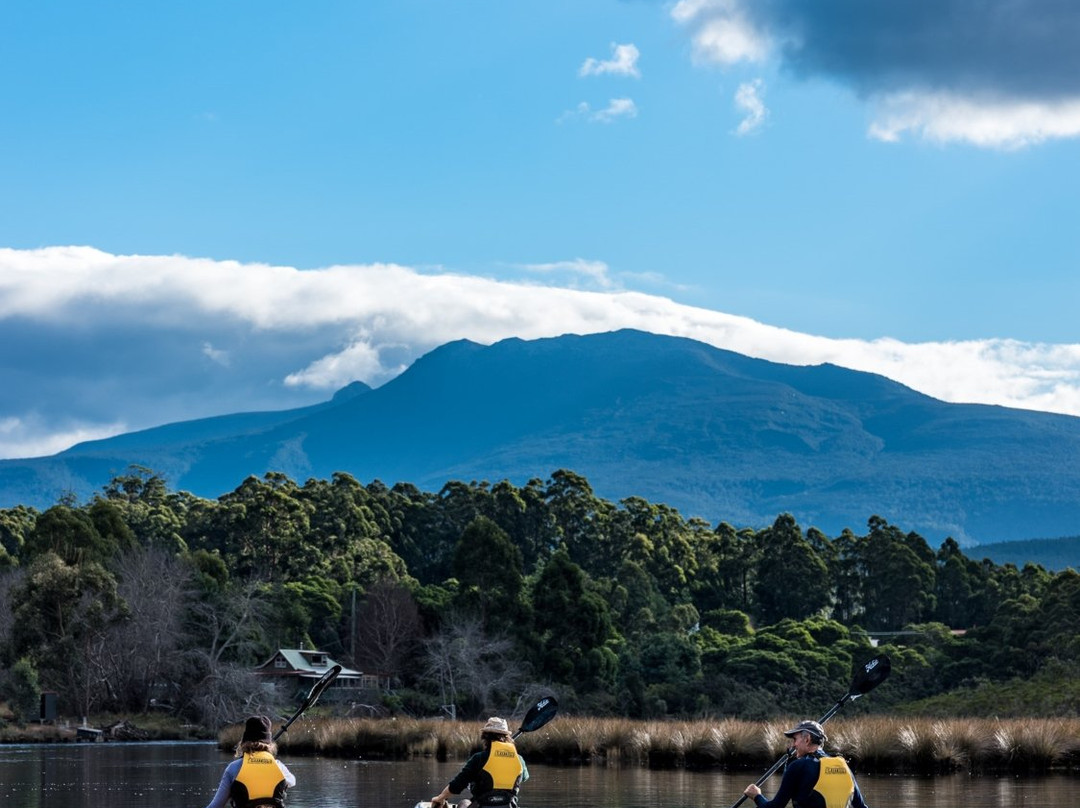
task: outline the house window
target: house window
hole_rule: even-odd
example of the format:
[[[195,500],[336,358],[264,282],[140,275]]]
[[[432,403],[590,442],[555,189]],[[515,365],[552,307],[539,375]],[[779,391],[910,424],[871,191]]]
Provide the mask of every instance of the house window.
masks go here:
[[[279,657],[275,659],[274,666],[277,669],[283,669],[287,667],[287,662],[283,658]]]
[[[327,663],[327,658],[325,654],[311,654],[308,658],[310,664],[314,667],[324,667]]]

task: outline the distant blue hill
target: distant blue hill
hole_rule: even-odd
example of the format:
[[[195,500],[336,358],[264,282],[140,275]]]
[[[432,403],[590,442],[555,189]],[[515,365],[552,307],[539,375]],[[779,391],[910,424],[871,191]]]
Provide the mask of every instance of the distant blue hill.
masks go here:
[[[442,346],[417,360],[406,372],[376,390],[355,385],[324,404],[292,411],[242,414],[175,424],[79,445],[49,458],[0,461],[0,507],[21,503],[47,508],[66,490],[86,498],[134,462],[161,472],[173,487],[211,498],[233,489],[248,475],[280,470],[299,482],[344,470],[362,481],[407,482],[435,492],[448,480],[508,480],[519,485],[565,467],[586,476],[600,497],[616,500],[632,495],[676,507],[683,515],[760,527],[785,511],[835,537],[845,526],[859,532],[874,513],[935,543],[949,534],[964,544],[1076,533],[1080,512],[1080,418],[991,406],[944,403],[880,376],[831,366],[797,367],[750,358],[691,340],[629,331],[536,340],[508,339],[488,347],[462,340]]]
[[[980,545],[965,549],[965,554],[974,559],[988,558],[998,565],[1013,564],[1020,568],[1029,561],[1039,564],[1049,571],[1059,572],[1069,568],[1080,572],[1080,536],[1069,536],[1053,539],[1036,539],[1008,541]]]

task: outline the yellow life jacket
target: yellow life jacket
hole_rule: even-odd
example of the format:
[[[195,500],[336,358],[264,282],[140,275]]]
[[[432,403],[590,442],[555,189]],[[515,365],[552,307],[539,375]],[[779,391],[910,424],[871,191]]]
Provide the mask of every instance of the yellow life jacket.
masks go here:
[[[492,789],[479,795],[479,802],[484,806],[514,806],[520,785],[520,781],[524,771],[515,746],[511,743],[502,741],[492,741],[487,759],[482,768],[491,780]]]
[[[232,786],[230,794],[233,804],[238,808],[254,808],[254,806],[273,806],[283,808],[285,794],[287,787],[284,777],[273,756],[267,751],[244,753],[243,761]]]
[[[850,808],[854,794],[854,779],[846,762],[841,756],[825,756],[820,758],[820,766],[819,775],[813,790],[821,794],[824,799],[826,808]]]

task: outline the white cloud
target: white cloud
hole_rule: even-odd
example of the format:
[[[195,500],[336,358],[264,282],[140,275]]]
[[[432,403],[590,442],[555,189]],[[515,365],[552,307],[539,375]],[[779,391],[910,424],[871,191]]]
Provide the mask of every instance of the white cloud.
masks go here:
[[[743,136],[750,134],[758,130],[763,124],[768,114],[768,111],[761,97],[764,87],[761,78],[753,81],[740,84],[735,95],[735,102],[737,107],[744,112],[745,116],[736,129],[736,134]]]
[[[632,118],[637,116],[638,110],[633,100],[629,98],[615,98],[610,100],[608,106],[602,110],[598,110],[590,115],[590,120],[603,123],[609,123],[621,118],[627,117]]]
[[[212,344],[208,342],[204,342],[202,350],[203,355],[210,359],[211,361],[224,367],[230,366],[230,357],[228,352],[214,348]]]
[[[728,66],[743,62],[762,62],[768,57],[771,45],[768,37],[751,23],[741,9],[738,0],[680,0],[672,7],[671,16],[675,21],[690,28],[695,58],[698,62],[717,63]]]
[[[537,274],[579,276],[584,278],[599,289],[613,289],[616,285],[610,274],[607,262],[578,258],[570,261],[563,261],[520,265],[523,269]]]
[[[81,442],[108,438],[128,431],[127,425],[122,421],[96,424],[70,424],[59,428],[32,414],[27,417],[0,417],[0,458],[21,458],[50,456]]]
[[[292,387],[308,387],[325,390],[337,390],[355,380],[373,379],[392,374],[396,375],[403,367],[384,368],[381,362],[378,346],[361,338],[339,352],[326,355],[299,371],[287,375],[284,380],[285,385]]]
[[[579,70],[579,75],[583,77],[592,76],[610,75],[640,78],[641,74],[637,66],[637,62],[640,55],[638,48],[632,44],[618,44],[612,43],[612,58],[608,60],[598,60],[592,57],[587,58]]]
[[[1024,0],[1003,5],[988,15],[979,0],[940,0],[934,3],[899,3],[890,14],[882,14],[869,3],[848,7],[797,0],[678,0],[671,9],[671,17],[689,31],[695,61],[729,67],[741,63],[759,64],[772,60],[790,69],[787,74],[805,79],[822,77],[848,87],[877,110],[868,135],[881,141],[898,142],[905,135],[935,143],[964,143],[982,148],[1017,149],[1053,140],[1080,137],[1080,86],[1075,32],[1080,24],[1080,11],[1074,4]],[[752,130],[758,122],[752,115],[743,122]]]
[[[923,93],[909,92],[888,95],[879,100],[879,113],[869,132],[871,137],[890,142],[897,142],[904,133],[911,133],[926,140],[942,143],[960,141],[987,148],[1014,149],[1037,144],[1050,139],[1075,137],[1080,135],[1080,99],[1057,101],[1038,101],[975,99],[951,93]]]
[[[555,121],[560,124],[575,118],[581,118],[593,123],[611,123],[620,118],[632,118],[637,116],[638,110],[633,100],[629,98],[616,98],[610,100],[607,107],[595,111],[587,102],[580,102],[575,109],[566,111]]]
[[[512,336],[525,339],[632,328],[690,338],[758,358],[800,365],[826,362],[884,375],[945,401],[986,403],[1080,415],[1080,344],[1050,345],[999,339],[908,344],[893,340],[839,340],[794,332],[741,317],[685,305],[660,296],[607,289],[612,270],[602,261],[581,259],[524,266],[548,278],[567,272],[590,279],[602,291],[585,291],[536,283],[507,282],[450,273],[426,274],[400,265],[380,264],[305,270],[170,256],[115,256],[86,248],[51,248],[31,251],[0,250],[0,331],[33,328],[36,342],[67,346],[86,344],[90,353],[68,358],[69,349],[51,351],[49,364],[25,350],[10,353],[6,360],[9,374],[20,382],[0,389],[0,457],[52,453],[74,442],[208,414],[288,407],[324,399],[329,391],[356,379],[377,385],[398,374],[412,359],[446,342],[463,338],[486,344]],[[193,334],[206,334],[199,342],[233,357],[228,369],[204,361],[176,369],[190,352],[186,347],[162,361],[181,329],[185,342]],[[88,356],[111,353],[99,341],[124,339],[125,352],[102,371],[84,368]],[[159,374],[152,389],[139,390],[153,374]]]

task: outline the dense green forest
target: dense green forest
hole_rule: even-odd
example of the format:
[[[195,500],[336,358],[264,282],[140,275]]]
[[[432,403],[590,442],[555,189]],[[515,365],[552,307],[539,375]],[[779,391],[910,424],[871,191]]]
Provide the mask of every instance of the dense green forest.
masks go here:
[[[614,503],[596,497],[585,478],[565,469],[524,485],[450,482],[435,494],[406,484],[361,483],[346,474],[299,484],[278,473],[250,479],[214,501],[172,490],[151,470],[133,467],[85,504],[65,500],[42,512],[21,506],[0,511],[0,697],[34,714],[40,689],[56,690],[67,715],[166,709],[211,727],[273,704],[250,672],[278,648],[319,647],[352,667],[389,674],[395,686],[369,708],[420,716],[453,704],[461,717],[514,708],[542,689],[554,690],[568,713],[652,718],[726,716],[750,719],[818,712],[824,700],[846,692],[853,668],[884,650],[893,659],[893,677],[850,710],[1008,713],[1008,704],[976,696],[1017,686],[1065,693],[1080,655],[1080,575],[968,558],[951,538],[934,550],[922,537],[871,515],[865,532],[830,537],[781,513],[767,528],[741,528],[684,518],[672,508],[633,497]],[[1022,708],[1038,715],[1072,709],[1028,694]]]

